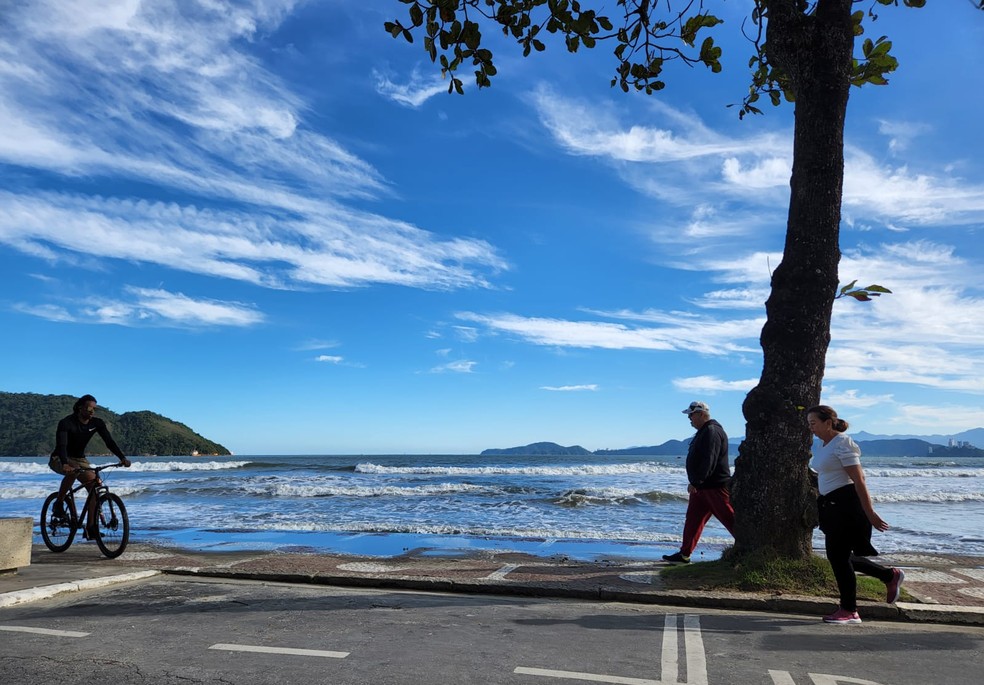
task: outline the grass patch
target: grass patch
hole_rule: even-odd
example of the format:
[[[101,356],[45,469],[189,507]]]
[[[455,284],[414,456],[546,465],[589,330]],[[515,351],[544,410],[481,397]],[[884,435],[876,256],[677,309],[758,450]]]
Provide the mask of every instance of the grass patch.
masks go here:
[[[827,559],[815,556],[802,560],[779,558],[767,551],[756,552],[736,562],[730,558],[729,548],[720,560],[667,567],[661,571],[660,577],[666,589],[762,592],[834,598],[838,597],[837,585]],[[885,602],[885,585],[876,579],[858,575],[857,599]]]

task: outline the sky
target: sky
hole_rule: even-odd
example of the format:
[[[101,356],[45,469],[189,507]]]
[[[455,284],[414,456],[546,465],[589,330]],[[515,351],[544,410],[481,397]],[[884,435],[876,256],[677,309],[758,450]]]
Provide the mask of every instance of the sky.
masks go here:
[[[407,12],[398,0],[89,0],[4,0],[0,10],[0,391],[94,396],[114,412],[152,409],[241,454],[387,454],[470,453],[543,441],[601,449],[657,444],[693,434],[682,408],[702,399],[732,437],[744,435],[741,403],[761,373],[760,335],[771,273],[782,258],[792,146],[793,108],[788,104],[739,121],[734,105],[747,93],[750,45],[742,33],[750,1],[707,2],[725,22],[713,32],[724,51],[722,74],[678,63],[667,66],[666,89],[652,96],[610,88],[615,62],[608,45],[570,55],[556,42],[525,60],[516,46],[487,31],[498,69],[491,88],[478,90],[464,71],[465,95],[452,95],[420,44],[391,39],[382,24]],[[984,13],[955,0],[916,9],[881,7],[865,37],[888,35],[901,66],[885,87],[852,88],[847,119],[840,279],[893,290],[872,303],[836,300],[822,398],[856,429],[878,434],[951,434],[984,425],[984,158],[980,124],[984,103]]]

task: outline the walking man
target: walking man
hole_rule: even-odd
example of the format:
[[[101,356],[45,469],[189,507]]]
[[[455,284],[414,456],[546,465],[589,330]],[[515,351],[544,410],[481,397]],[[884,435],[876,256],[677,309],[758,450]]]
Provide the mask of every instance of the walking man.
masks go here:
[[[733,536],[735,514],[730,501],[730,482],[731,476],[728,458],[728,437],[720,424],[710,417],[710,411],[707,403],[694,401],[683,412],[697,431],[689,446],[686,463],[689,499],[680,551],[669,555],[663,555],[664,560],[671,563],[689,563],[691,555],[699,540],[705,525],[713,514]]]

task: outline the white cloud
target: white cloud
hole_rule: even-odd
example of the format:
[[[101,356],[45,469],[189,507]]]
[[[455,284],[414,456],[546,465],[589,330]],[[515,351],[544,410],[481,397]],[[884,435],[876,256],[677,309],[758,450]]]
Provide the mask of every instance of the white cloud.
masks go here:
[[[468,360],[457,360],[430,369],[432,373],[442,373],[446,372],[461,373],[472,373],[474,368],[477,364],[477,362]]]
[[[315,357],[315,361],[325,363],[335,364],[339,364],[344,361],[344,357],[335,355],[320,355]]]
[[[894,424],[917,429],[926,429],[934,433],[943,433],[966,430],[968,426],[973,427],[979,427],[984,426],[984,406],[974,406],[946,404],[932,406],[928,405],[902,404],[897,409],[896,416],[889,422]]]
[[[903,153],[914,139],[932,130],[930,126],[916,122],[891,121],[883,119],[878,121],[879,127],[879,132],[890,139],[888,144],[889,150],[893,153]]]
[[[211,210],[173,204],[49,193],[28,197],[0,190],[0,243],[56,261],[80,254],[158,264],[178,270],[243,281],[274,288],[294,288],[312,286],[351,287],[382,283],[432,289],[488,286],[485,276],[465,265],[497,271],[508,267],[493,247],[484,241],[459,239],[443,240],[426,231],[376,215],[353,213],[330,203],[302,218],[275,217],[253,211]]]
[[[494,331],[511,334],[533,344],[559,347],[672,351],[682,350],[711,355],[722,355],[738,352],[754,352],[754,348],[742,345],[735,340],[757,338],[762,321],[717,321],[700,319],[687,315],[647,314],[669,324],[664,327],[634,327],[606,321],[573,321],[506,314],[485,315],[461,311],[457,317],[481,324]],[[615,313],[627,318],[631,313]]]
[[[894,167],[877,163],[872,155],[853,146],[846,146],[846,154],[843,202],[843,212],[848,221],[870,220],[893,225],[908,223],[918,225],[942,224],[955,225],[979,224],[984,218],[984,185],[941,174],[933,174],[927,171],[913,172],[906,166]]]
[[[311,351],[336,348],[341,344],[334,340],[327,340],[311,339],[303,342],[292,348],[296,351]]]
[[[420,228],[342,204],[348,198],[375,198],[391,192],[374,168],[333,140],[304,126],[305,103],[253,56],[248,46],[257,34],[274,30],[297,3],[293,0],[192,4],[99,1],[99,10],[76,11],[55,0],[40,0],[5,10],[4,46],[0,47],[0,162],[70,177],[121,179],[151,186],[151,196],[193,197],[173,203],[44,192],[7,186],[0,194],[0,242],[29,255],[55,262],[90,256],[152,263],[189,272],[274,287],[349,287],[381,283],[433,289],[487,286],[486,275],[507,265],[488,242],[467,238],[441,238]]]
[[[453,329],[458,339],[464,342],[474,342],[478,340],[479,334],[477,329],[473,327],[463,326],[454,326]]]
[[[652,123],[645,126],[624,123],[612,104],[575,101],[542,86],[531,98],[543,125],[567,154],[595,157],[611,165],[632,188],[693,214],[690,220],[665,218],[653,230],[655,240],[690,245],[679,237],[745,237],[762,235],[763,224],[773,236],[784,227],[792,162],[792,132],[771,132],[741,137],[718,132],[704,124],[696,114],[682,112],[662,103],[653,107]],[[844,219],[849,225],[873,222],[899,230],[907,223],[967,224],[984,222],[984,185],[953,176],[946,170],[913,172],[908,167],[879,164],[871,153],[849,143],[845,148]],[[895,148],[923,131],[920,126],[882,123],[882,131],[894,135]]]
[[[102,297],[85,299],[75,303],[60,305],[34,305],[20,304],[15,307],[18,311],[54,321],[132,326],[186,327],[219,326],[247,327],[264,322],[264,316],[253,307],[242,303],[192,298],[180,293],[172,293],[165,290],[127,287],[124,292],[130,297],[125,300]]]
[[[856,389],[840,390],[834,386],[825,384],[821,397],[821,403],[835,407],[868,408],[887,406],[895,406],[893,394],[869,395]]]
[[[541,386],[540,389],[543,390],[558,392],[576,392],[589,391],[593,392],[598,390],[599,386],[596,384],[583,384],[579,385],[555,386]]]
[[[432,72],[427,76],[423,76],[416,67],[411,73],[409,80],[406,84],[396,84],[386,75],[377,70],[373,70],[373,75],[376,80],[376,91],[381,95],[402,105],[413,108],[418,108],[433,96],[448,92],[448,82],[442,80]]]
[[[681,378],[676,378],[672,380],[673,385],[677,390],[695,393],[714,393],[720,391],[737,391],[746,393],[758,384],[758,378],[733,381],[726,381],[714,376],[704,375],[695,377]]]

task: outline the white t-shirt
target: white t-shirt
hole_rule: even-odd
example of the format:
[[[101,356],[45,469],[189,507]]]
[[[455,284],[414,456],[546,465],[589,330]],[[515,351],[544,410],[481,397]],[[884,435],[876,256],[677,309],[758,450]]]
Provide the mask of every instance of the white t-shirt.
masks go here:
[[[821,495],[826,495],[839,488],[854,483],[845,470],[844,466],[860,465],[860,449],[850,436],[842,433],[837,435],[825,445],[820,441],[815,442],[813,450],[812,466],[818,473],[818,489]]]

